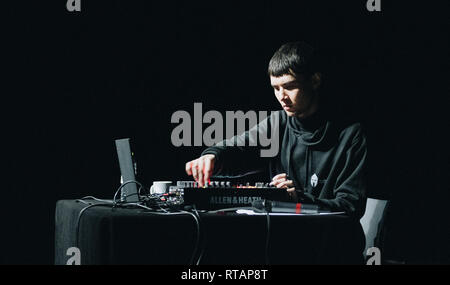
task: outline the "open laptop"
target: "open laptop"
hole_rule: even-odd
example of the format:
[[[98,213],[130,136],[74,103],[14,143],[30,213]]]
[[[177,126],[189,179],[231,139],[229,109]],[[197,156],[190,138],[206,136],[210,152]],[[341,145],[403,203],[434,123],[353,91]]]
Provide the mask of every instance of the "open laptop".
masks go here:
[[[130,146],[130,141],[129,137],[124,139],[119,139],[115,141],[118,157],[122,179],[122,184],[128,181],[136,181],[136,170],[133,157],[133,153]],[[138,202],[139,200],[137,184],[135,183],[129,183],[122,187],[121,196],[121,201],[128,202]]]

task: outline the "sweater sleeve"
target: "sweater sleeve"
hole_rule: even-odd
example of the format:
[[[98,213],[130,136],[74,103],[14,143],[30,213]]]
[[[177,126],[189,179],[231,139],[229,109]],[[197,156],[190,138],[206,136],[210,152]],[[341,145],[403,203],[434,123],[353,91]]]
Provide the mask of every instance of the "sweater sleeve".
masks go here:
[[[272,150],[279,147],[279,112],[272,112],[270,117],[266,118],[247,131],[241,134],[220,142],[213,146],[208,148],[202,152],[202,155],[209,154],[214,154],[216,159],[213,176],[218,177],[232,177],[241,176],[262,171],[265,169],[272,154],[268,149]],[[275,149],[275,155],[278,154],[278,149]]]
[[[301,194],[306,198],[333,211],[345,211],[348,215],[360,219],[364,213],[366,204],[367,176],[367,144],[365,136],[359,128],[349,148],[346,150],[344,167],[337,177],[334,192],[334,199],[327,199],[315,198],[312,194],[306,193]]]

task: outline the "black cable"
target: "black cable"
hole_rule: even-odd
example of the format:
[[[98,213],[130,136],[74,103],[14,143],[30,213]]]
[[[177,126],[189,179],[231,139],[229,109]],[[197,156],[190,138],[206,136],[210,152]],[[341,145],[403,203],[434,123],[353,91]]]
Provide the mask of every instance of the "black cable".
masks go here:
[[[119,206],[123,207],[130,206],[134,206],[139,207],[152,212],[157,210],[138,203],[120,203]],[[172,214],[163,208],[159,206],[158,207],[165,213],[156,212],[154,213],[167,214]]]
[[[134,183],[138,185],[142,188],[143,188],[143,185],[139,182],[134,180],[130,180],[128,181],[127,181],[123,183],[122,184],[117,190],[114,195],[113,202],[116,203],[117,203],[116,200],[117,195],[122,189],[125,185],[132,183]],[[138,195],[139,197],[139,193],[134,193],[136,194],[129,194],[132,195]]]
[[[201,231],[202,227],[202,221],[198,212],[195,205],[193,205],[193,208],[192,208],[199,221],[199,231],[198,233],[199,239],[203,241],[202,243],[201,250],[196,262],[195,261],[195,265],[199,265],[203,256],[205,250],[206,236],[206,231]],[[200,238],[204,237],[203,238],[203,239]]]
[[[148,190],[149,194],[150,194],[150,193],[149,189],[145,188],[142,184],[138,190],[138,195],[141,196],[141,191],[142,189],[147,190]]]
[[[83,197],[77,200],[81,200],[78,202],[82,202],[82,200],[90,199],[100,202],[108,203],[112,203],[113,202],[112,200],[100,199],[93,196],[87,196]]]
[[[87,205],[92,205],[92,202],[87,202],[83,200],[83,198],[79,199],[77,199],[76,202],[80,202]]]
[[[194,260],[197,255],[198,250],[200,242],[200,222],[198,217],[193,213],[187,211],[171,212],[167,212],[163,213],[159,212],[154,212],[153,209],[147,207],[139,204],[133,203],[131,204],[136,204],[136,206],[152,210],[149,212],[142,212],[145,213],[155,215],[176,215],[187,214],[193,217],[196,225],[197,232],[196,236],[196,240],[193,252],[192,253],[189,263],[189,265],[194,265]],[[197,262],[198,263],[200,262],[200,258]]]
[[[113,200],[112,202],[114,206],[114,207],[119,204],[129,203],[130,202],[122,201],[123,200],[115,201]],[[133,194],[129,194],[122,197],[120,198],[125,198],[125,199],[132,196],[136,196],[135,195],[139,196],[139,194],[137,193],[131,193]]]
[[[165,202],[161,202],[160,197],[161,196],[151,196],[147,198],[150,198],[148,199],[154,200],[153,203],[156,206],[161,210],[165,212],[169,212],[167,210],[163,208],[160,204],[166,204]]]
[[[189,265],[194,265],[194,260],[197,255],[198,250],[200,242],[200,232],[201,234],[200,227],[200,221],[198,217],[194,214],[190,212],[185,212],[191,214],[194,218],[196,222],[197,234],[195,246],[191,257],[190,260]],[[196,212],[195,206],[193,208]],[[197,214],[198,216],[198,211]]]
[[[267,220],[266,218],[267,224],[266,242],[265,247],[265,257],[266,265],[270,265],[269,252],[270,232],[270,216],[269,211],[266,211],[267,215],[266,213]]]
[[[119,187],[115,193],[112,201],[97,198],[93,196],[87,196],[75,201],[86,204],[87,206],[80,210],[77,218],[76,227],[76,231],[75,244],[79,249],[79,234],[81,218],[85,211],[90,208],[98,206],[109,206],[113,209],[116,207],[123,207],[132,206],[142,208],[149,212],[142,212],[155,215],[178,215],[187,214],[193,217],[195,222],[197,232],[196,236],[196,240],[194,248],[192,255],[190,259],[190,265],[194,265],[194,260],[197,255],[200,243],[201,232],[200,229],[200,216],[197,210],[194,206],[195,214],[187,211],[169,212],[165,209],[158,203],[154,203],[162,212],[157,212],[157,209],[154,209],[141,204],[140,193],[142,189],[147,190],[142,184],[135,180],[131,180],[125,182]],[[117,196],[125,185],[129,184],[134,183],[140,186],[138,192],[139,193],[133,193],[120,198],[122,199],[117,202]],[[132,203],[121,200],[128,197],[135,195],[139,196],[139,202],[134,202]],[[197,266],[199,264],[204,252],[204,247],[201,253],[196,262]],[[90,199],[99,202],[103,203],[93,204],[83,200]],[[158,202],[157,197],[149,197],[157,202]]]
[[[79,231],[81,219],[82,216],[87,209],[98,206],[110,206],[112,207],[117,206],[117,202],[115,205],[113,202],[94,204],[91,204],[87,202],[82,200],[83,198],[75,201],[80,202],[89,205],[80,210],[80,211],[77,218],[76,227],[76,239],[75,241],[76,247],[80,248],[79,247]],[[143,208],[147,210],[153,211],[153,209],[137,203],[122,203],[124,204],[119,204],[119,206],[135,206]],[[165,213],[161,213],[153,212],[155,214],[169,215],[172,214],[179,214],[177,213],[170,213],[166,211]],[[196,218],[192,213],[187,212],[183,212],[183,213],[187,213],[193,216]],[[85,197],[84,197],[85,200],[87,198]],[[92,197],[87,197],[90,198]]]
[[[104,203],[102,204],[92,204],[87,206],[80,210],[80,211],[77,218],[76,227],[76,238],[75,243],[77,248],[79,248],[79,230],[80,226],[81,218],[83,214],[87,209],[97,206],[112,206],[112,203]],[[87,203],[81,200],[79,201],[82,202]]]

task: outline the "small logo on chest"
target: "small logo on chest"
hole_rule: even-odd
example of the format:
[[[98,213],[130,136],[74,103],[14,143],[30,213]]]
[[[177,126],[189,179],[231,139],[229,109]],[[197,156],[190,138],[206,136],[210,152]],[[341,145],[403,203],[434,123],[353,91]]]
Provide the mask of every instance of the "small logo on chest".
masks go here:
[[[310,182],[312,187],[316,187],[318,183],[318,176],[314,173],[311,177],[311,178]]]

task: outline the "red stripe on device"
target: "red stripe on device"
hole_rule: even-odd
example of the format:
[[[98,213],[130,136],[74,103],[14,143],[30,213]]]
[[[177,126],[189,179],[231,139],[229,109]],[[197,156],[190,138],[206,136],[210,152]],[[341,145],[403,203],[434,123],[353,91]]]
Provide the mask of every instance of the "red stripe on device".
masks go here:
[[[296,212],[298,215],[301,211],[301,203],[297,203],[296,206]]]

